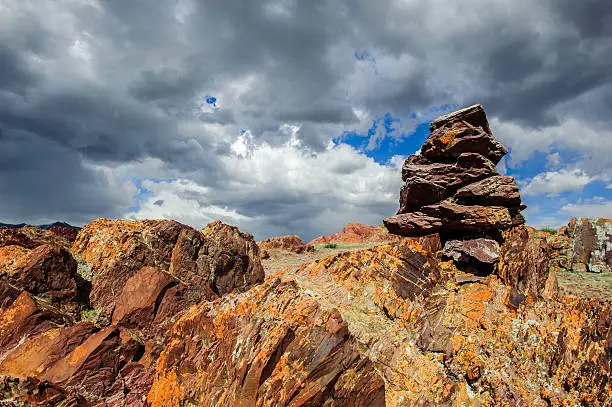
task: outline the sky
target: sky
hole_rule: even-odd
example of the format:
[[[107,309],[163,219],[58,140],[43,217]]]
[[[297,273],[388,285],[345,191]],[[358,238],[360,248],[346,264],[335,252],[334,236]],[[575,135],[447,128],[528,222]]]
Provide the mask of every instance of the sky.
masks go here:
[[[375,225],[397,212],[403,159],[417,151],[427,136],[429,122],[437,116],[476,103],[484,104],[494,136],[511,151],[498,166],[501,173],[514,176],[521,188],[527,222],[536,227],[564,225],[572,216],[612,218],[612,3],[608,0],[423,1],[403,0],[276,0],[260,1],[214,0],[0,0],[0,223],[45,223],[61,220],[80,226],[98,217],[135,219],[168,217],[199,228],[218,218],[260,238],[296,233],[306,240],[335,232],[351,221]]]

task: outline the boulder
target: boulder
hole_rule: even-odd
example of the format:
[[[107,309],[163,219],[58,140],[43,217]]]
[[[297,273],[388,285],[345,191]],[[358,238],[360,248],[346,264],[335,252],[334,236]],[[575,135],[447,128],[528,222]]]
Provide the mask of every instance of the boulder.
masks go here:
[[[428,138],[424,143],[421,149],[422,156],[433,161],[453,161],[463,153],[477,153],[487,158],[495,164],[508,152],[503,145],[493,138],[491,134],[480,127],[474,126],[465,121],[458,115],[455,121],[450,121],[446,124],[433,130]]]
[[[449,199],[438,204],[423,206],[420,211],[395,215],[384,220],[384,224],[391,233],[396,233],[405,236],[420,236],[424,234],[458,232],[482,232],[508,229],[513,226],[513,221],[507,208],[500,206],[460,205]]]
[[[259,250],[252,236],[241,232],[236,228],[215,221],[200,231],[174,221],[166,220],[155,220],[133,221],[99,219],[85,226],[79,233],[73,245],[75,257],[90,270],[92,287],[90,299],[95,307],[105,309],[110,313],[129,279],[144,267],[154,267],[168,272],[187,287],[194,302],[204,299],[211,300],[229,292],[244,291],[263,280],[264,273],[259,256]]]

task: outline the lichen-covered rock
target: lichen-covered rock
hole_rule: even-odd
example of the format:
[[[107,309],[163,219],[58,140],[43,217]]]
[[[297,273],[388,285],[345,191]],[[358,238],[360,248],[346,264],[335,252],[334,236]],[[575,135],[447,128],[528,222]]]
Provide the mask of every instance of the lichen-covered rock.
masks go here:
[[[592,300],[554,299],[543,300],[519,294],[515,287],[505,284],[495,275],[478,277],[458,271],[452,262],[439,262],[421,249],[416,243],[407,240],[358,252],[344,253],[304,265],[288,278],[293,278],[319,302],[339,311],[349,330],[366,348],[366,354],[385,378],[386,404],[397,406],[432,405],[452,406],[469,405],[494,406],[543,406],[577,405],[608,406],[612,401],[612,389],[610,357],[612,353],[612,303]],[[402,295],[392,277],[406,276],[404,269],[408,264],[411,271],[405,282],[410,286],[430,287],[414,295]],[[540,286],[536,278],[535,283],[519,281],[517,287],[527,289]],[[537,267],[526,256],[527,268]],[[526,244],[523,249],[531,252],[530,244]],[[541,242],[535,241],[536,249]]]
[[[554,273],[549,273],[549,262],[551,254],[551,249],[545,237],[539,236],[533,228],[520,226],[504,232],[504,243],[501,247],[499,262],[496,266],[496,272],[504,283],[526,295],[531,295],[535,297],[556,295],[556,278]]]
[[[404,184],[400,192],[400,206],[397,214],[384,220],[384,224],[391,233],[403,236],[414,237],[438,233],[444,246],[447,240],[472,241],[482,238],[501,242],[499,232],[524,224],[525,220],[520,212],[527,207],[522,204],[518,187],[513,177],[499,175],[495,166],[508,152],[505,147],[494,138],[488,124],[482,105],[474,105],[434,120],[430,127],[431,132],[418,153],[407,158],[402,168],[402,178]],[[461,264],[472,266],[493,261],[484,262],[476,258],[470,259],[470,250],[449,250],[452,258],[461,257]]]
[[[225,297],[193,308],[181,318],[174,328],[172,337],[158,364],[154,382],[147,398],[152,407],[167,407],[188,405],[247,406],[295,406],[304,405],[349,406],[384,406],[384,382],[374,369],[371,361],[362,354],[354,338],[349,334],[346,324],[336,310],[325,310],[305,292],[291,282],[282,283],[277,277],[243,294]]]
[[[244,291],[263,280],[264,274],[259,257],[258,248],[252,236],[241,232],[236,228],[217,222],[210,224],[201,232],[175,221],[165,220],[154,220],[132,221],[100,219],[85,226],[79,234],[73,245],[73,252],[80,262],[84,262],[90,267],[92,275],[91,301],[94,306],[107,309],[110,313],[128,280],[144,267],[155,267],[168,272],[184,283],[190,291],[189,295],[194,303],[202,299],[212,299],[229,292]]]
[[[469,206],[459,205],[451,200],[446,200],[441,203],[425,206],[418,211],[395,215],[385,219],[385,225],[390,232],[407,236],[420,236],[424,234],[456,232],[489,232],[511,228],[514,224],[512,217],[507,208],[500,206],[481,206],[475,205]]]
[[[73,315],[78,314],[79,303],[87,294],[87,287],[83,286],[81,280],[77,274],[77,265],[71,254],[63,247],[44,244],[30,250],[19,246],[8,246],[0,247],[0,278],[16,289],[26,291],[33,295],[47,300]]]
[[[29,226],[25,226],[20,228],[0,229],[0,247],[6,246],[15,245],[30,249],[33,249],[43,244],[60,246],[64,248],[70,250],[77,232],[76,229],[65,230],[59,227],[55,227],[49,230]]]

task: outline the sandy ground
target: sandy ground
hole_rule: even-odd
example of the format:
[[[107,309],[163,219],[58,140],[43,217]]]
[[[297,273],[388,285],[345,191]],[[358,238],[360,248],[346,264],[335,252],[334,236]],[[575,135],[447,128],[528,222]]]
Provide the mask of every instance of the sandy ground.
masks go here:
[[[557,277],[561,296],[573,296],[587,298],[595,298],[605,300],[612,300],[612,272],[596,273],[590,273],[558,272]],[[322,245],[316,245],[314,252],[299,254],[283,251],[268,251],[271,257],[262,261],[267,276],[274,274],[279,271],[286,268],[294,269],[305,263],[334,254],[345,251],[352,251],[365,249],[385,243],[363,243],[361,244],[340,244],[334,249],[326,248]]]
[[[558,272],[557,277],[561,296],[573,296],[587,298],[593,298],[605,300],[612,300],[612,272],[593,273],[587,272]]]
[[[364,243],[360,244],[337,244],[337,247],[333,249],[324,247],[324,245],[315,245],[315,252],[297,254],[279,250],[269,250],[270,258],[262,260],[263,265],[267,276],[274,274],[279,271],[286,268],[294,269],[305,263],[341,252],[348,251],[352,251],[365,249],[386,243]]]

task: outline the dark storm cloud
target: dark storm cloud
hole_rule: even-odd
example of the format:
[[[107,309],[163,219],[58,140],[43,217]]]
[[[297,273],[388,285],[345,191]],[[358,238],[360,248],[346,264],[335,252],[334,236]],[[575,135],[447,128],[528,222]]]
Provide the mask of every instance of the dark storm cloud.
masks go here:
[[[281,0],[264,2],[163,0],[149,1],[95,1],[67,6],[53,1],[30,2],[8,1],[0,29],[0,137],[2,180],[1,216],[13,221],[31,221],[41,218],[83,219],[98,216],[117,216],[129,208],[132,198],[111,189],[118,187],[107,177],[128,177],[132,174],[111,175],[119,166],[137,167],[146,172],[152,159],[172,177],[182,176],[220,193],[215,203],[251,215],[262,215],[275,225],[306,227],[308,211],[322,211],[321,198],[286,191],[268,195],[264,184],[260,195],[238,196],[220,188],[232,181],[231,169],[221,167],[219,157],[232,155],[232,143],[242,129],[248,129],[254,142],[282,146],[288,137],[279,126],[285,122],[301,126],[295,136],[306,150],[318,154],[345,129],[371,125],[371,120],[388,112],[398,117],[444,105],[484,103],[490,116],[534,128],[552,124],[569,114],[581,121],[612,117],[610,77],[612,70],[611,13],[609,1],[549,1],[536,5],[522,0],[498,7],[476,0],[459,5],[441,1],[422,2],[320,1]],[[201,105],[204,95],[215,95],[219,106]],[[355,50],[368,50],[367,62],[355,57]],[[352,172],[353,166],[343,162],[336,173]],[[356,117],[355,107],[367,113],[368,117]],[[94,169],[97,165],[109,169],[110,175]],[[342,209],[343,202],[328,203]]]

